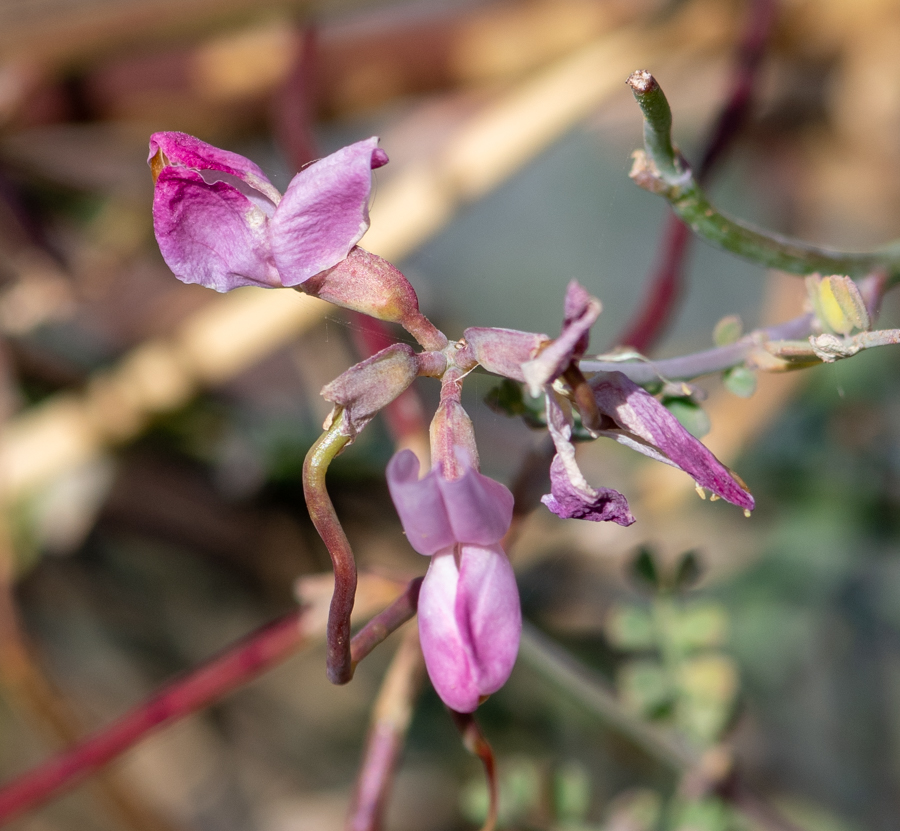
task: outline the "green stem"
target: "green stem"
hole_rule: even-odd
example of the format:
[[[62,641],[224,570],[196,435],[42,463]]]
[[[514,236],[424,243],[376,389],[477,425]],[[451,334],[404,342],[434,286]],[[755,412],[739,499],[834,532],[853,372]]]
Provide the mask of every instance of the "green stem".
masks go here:
[[[668,101],[652,74],[645,70],[637,70],[629,76],[626,82],[631,88],[644,116],[644,128],[643,132],[645,148],[661,176],[667,181],[677,180],[685,174],[684,163],[671,141],[672,114]]]
[[[626,710],[606,687],[605,681],[594,672],[580,663],[545,635],[526,623],[523,627],[520,651],[520,657],[545,678],[570,695],[596,715],[611,729],[628,739],[635,745],[676,773],[681,774],[693,768],[698,760],[694,751],[679,742],[672,736],[644,722]]]
[[[638,185],[667,199],[675,212],[696,234],[712,245],[764,266],[802,275],[816,272],[860,277],[879,269],[886,270],[892,282],[900,279],[900,240],[870,252],[843,252],[820,247],[757,228],[723,214],[713,206],[695,179],[689,166],[674,146],[671,139],[671,112],[663,91],[650,73],[640,69],[627,80],[644,115],[644,151],[636,151],[634,164],[630,176]]]
[[[343,684],[351,680],[353,672],[350,644],[350,617],[354,602],[357,582],[356,564],[351,548],[326,489],[325,476],[330,463],[350,441],[351,437],[340,432],[344,417],[344,411],[337,407],[331,426],[309,450],[303,465],[303,486],[308,512],[317,531],[328,549],[334,567],[335,585],[328,618],[326,669],[329,680],[336,684]]]

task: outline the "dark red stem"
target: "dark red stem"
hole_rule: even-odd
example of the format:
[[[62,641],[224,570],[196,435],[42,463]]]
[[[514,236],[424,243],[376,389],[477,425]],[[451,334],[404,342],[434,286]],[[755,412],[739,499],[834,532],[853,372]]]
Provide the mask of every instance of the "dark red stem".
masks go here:
[[[464,745],[468,751],[479,758],[483,765],[487,782],[489,795],[489,808],[487,817],[481,831],[491,831],[495,828],[498,816],[499,798],[495,759],[492,748],[474,717],[474,713],[461,713],[450,709],[450,712],[463,740]]]
[[[327,627],[326,672],[330,681],[335,684],[349,683],[353,673],[350,648],[351,617],[357,585],[357,570],[351,547],[341,525],[327,491],[325,480],[328,467],[333,459],[350,442],[350,437],[339,432],[344,414],[338,411],[331,426],[312,446],[304,461],[302,478],[307,509],[316,529],[326,546],[332,561],[335,580]]]
[[[295,610],[254,632],[208,662],[168,685],[108,727],[69,750],[17,778],[0,791],[0,825],[78,783],[155,731],[199,710],[258,676],[267,669],[287,658],[303,645],[306,636],[301,625],[303,610]]]
[[[378,645],[392,633],[416,614],[418,598],[423,578],[419,577],[412,580],[403,593],[389,606],[365,625],[351,640],[351,660],[353,669]]]

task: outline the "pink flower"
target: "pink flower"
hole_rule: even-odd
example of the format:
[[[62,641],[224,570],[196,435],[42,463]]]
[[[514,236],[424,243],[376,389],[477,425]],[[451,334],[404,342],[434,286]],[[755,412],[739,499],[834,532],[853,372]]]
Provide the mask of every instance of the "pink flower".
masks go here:
[[[374,137],[344,148],[308,166],[294,177],[283,197],[256,164],[237,154],[221,150],[183,133],[163,132],[151,136],[149,161],[156,181],[153,206],[154,229],[164,260],[180,280],[223,291],[250,284],[267,287],[295,286],[342,261],[369,228],[368,203],[371,186],[371,170],[388,162]]]
[[[419,594],[418,613],[420,638],[428,673],[437,692],[448,707],[460,712],[473,712],[484,697],[498,690],[506,681],[515,663],[521,630],[521,612],[514,572],[499,543],[511,523],[513,496],[505,487],[464,463],[462,476],[452,480],[445,478],[441,464],[419,480],[419,463],[413,451],[404,450],[394,456],[387,468],[389,490],[410,542],[419,553],[433,557]]]
[[[588,347],[589,330],[599,315],[601,304],[576,282],[572,280],[566,292],[562,332],[559,337],[522,365],[522,374],[534,396],[542,390],[546,393],[548,427],[557,452],[550,469],[551,493],[544,496],[542,502],[560,517],[631,524],[634,520],[624,496],[611,488],[594,488],[586,481],[575,460],[571,403],[553,389],[552,383],[562,376],[570,385],[571,398],[580,412],[584,426],[596,437],[607,436],[659,461],[681,469],[693,477],[697,485],[748,511],[754,508],[754,499],[743,484],[652,395],[619,372],[599,373],[587,381],[580,372],[578,362]]]

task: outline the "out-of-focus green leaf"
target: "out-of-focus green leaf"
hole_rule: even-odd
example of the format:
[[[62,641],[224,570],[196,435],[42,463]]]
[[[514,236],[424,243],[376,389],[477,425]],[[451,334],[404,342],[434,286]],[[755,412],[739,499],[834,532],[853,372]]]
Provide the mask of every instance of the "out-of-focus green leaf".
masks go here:
[[[606,619],[605,632],[610,644],[622,650],[643,650],[652,648],[655,644],[655,635],[653,622],[650,613],[646,610],[630,604],[628,605],[616,605],[610,611]]]
[[[648,789],[640,788],[626,791],[616,797],[609,809],[602,825],[602,829],[629,829],[629,831],[650,831],[658,827],[662,810],[662,799],[658,793]]]
[[[724,802],[715,798],[707,798],[696,800],[683,800],[674,806],[673,815],[671,826],[672,831],[723,831],[731,825],[732,811]]]
[[[649,549],[642,548],[637,555],[629,564],[629,573],[642,588],[648,588],[655,592],[660,588],[660,577],[659,570],[654,560],[652,553]]]
[[[724,346],[735,342],[740,339],[743,333],[743,324],[741,318],[737,315],[728,315],[719,320],[715,326],[713,332],[713,340],[716,346]]]
[[[620,670],[617,676],[617,684],[620,695],[625,704],[633,710],[647,717],[658,717],[669,711],[673,703],[673,690],[666,672],[660,664],[652,660],[635,660],[627,663]]]
[[[749,398],[755,393],[757,384],[757,377],[756,372],[746,367],[741,366],[737,366],[723,373],[723,381],[726,388],[733,394],[739,397],[745,398]]]
[[[702,569],[700,561],[695,551],[688,551],[682,555],[676,567],[673,582],[673,588],[677,591],[684,591],[693,587],[699,580],[702,575]]]
[[[673,615],[669,631],[664,635],[682,652],[690,652],[705,648],[721,646],[726,640],[728,629],[728,618],[724,608],[720,604],[710,603],[699,603],[685,607]]]
[[[583,822],[590,807],[591,793],[591,785],[589,773],[585,766],[575,761],[569,761],[563,765],[556,771],[553,782],[554,805],[556,817],[561,823],[570,824]]]

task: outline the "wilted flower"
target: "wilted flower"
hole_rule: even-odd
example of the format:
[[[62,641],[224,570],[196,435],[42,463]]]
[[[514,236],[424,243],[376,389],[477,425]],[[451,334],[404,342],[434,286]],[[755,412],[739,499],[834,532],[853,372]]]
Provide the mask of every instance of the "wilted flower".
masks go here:
[[[569,393],[591,435],[609,437],[657,460],[681,469],[693,477],[697,485],[748,511],[754,508],[753,498],[742,483],[652,395],[619,372],[599,373],[587,381],[576,365],[588,346],[588,333],[600,310],[600,303],[574,281],[568,287],[561,335],[521,368],[534,395],[543,388],[546,394],[548,427],[557,452],[550,469],[551,492],[541,499],[549,509],[561,517],[616,522],[626,526],[634,521],[624,496],[613,489],[595,489],[587,483],[575,460],[572,410],[569,401],[552,386],[560,376],[569,386]]]
[[[283,197],[256,164],[238,154],[221,150],[183,133],[163,132],[151,136],[149,161],[155,178],[153,212],[155,233],[165,261],[179,279],[222,291],[248,285],[269,287],[296,286],[341,262],[369,228],[368,203],[371,186],[371,170],[388,162],[375,137],[350,145],[304,168],[292,179]]]
[[[423,479],[418,479],[419,463],[413,451],[405,450],[394,456],[387,468],[388,487],[409,540],[415,550],[432,558],[420,591],[418,609],[420,639],[428,673],[435,688],[446,705],[459,712],[474,712],[482,699],[504,685],[516,660],[521,629],[521,612],[514,572],[499,542],[510,525],[514,499],[506,487],[475,470],[464,442],[459,447],[458,469],[463,472],[456,478],[448,478],[440,461]]]

